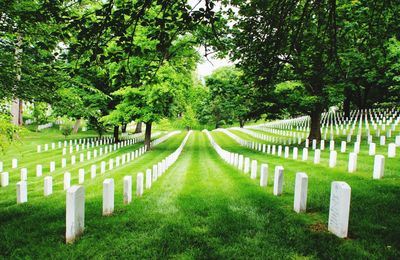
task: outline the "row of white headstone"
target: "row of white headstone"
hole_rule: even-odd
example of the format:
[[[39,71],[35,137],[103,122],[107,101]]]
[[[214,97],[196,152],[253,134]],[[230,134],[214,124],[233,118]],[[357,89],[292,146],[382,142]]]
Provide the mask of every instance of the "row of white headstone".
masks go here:
[[[67,190],[66,203],[66,243],[73,243],[84,231],[85,204],[84,187],[82,186],[73,186]],[[144,174],[140,171],[136,177],[136,195],[139,197],[143,196],[144,188],[150,189],[153,183],[165,173],[168,168],[177,160],[183,149],[192,131],[189,131],[179,147],[171,154],[156,164],[154,164],[152,169],[146,169],[146,179],[144,185]],[[115,191],[113,178],[108,178],[103,181],[103,208],[102,212],[103,216],[109,216],[113,214],[114,210],[114,195]],[[123,181],[123,202],[127,205],[132,202],[132,176],[124,176]]]
[[[282,156],[282,146],[269,145],[251,142],[251,147],[242,139],[227,130],[217,129],[221,132],[225,133],[229,136],[235,140],[240,144],[244,144],[248,147],[255,150],[265,153],[280,156]],[[373,179],[380,179],[383,177],[384,169],[384,163],[385,157],[382,155],[376,155],[375,157],[373,171]],[[355,172],[357,168],[357,155],[360,151],[360,144],[355,142],[354,151],[349,153],[348,168],[348,172],[351,173]],[[334,141],[330,141],[329,167],[332,168],[336,167],[337,153],[334,149]],[[391,143],[388,147],[388,158],[394,158],[396,155],[396,145]],[[314,154],[314,164],[319,164],[321,159],[321,149],[315,149]],[[308,160],[308,148],[303,148],[302,158],[303,162]],[[290,147],[286,146],[284,148],[284,158],[290,158]],[[375,144],[371,142],[369,151],[369,155],[375,155]],[[293,147],[293,153],[292,159],[297,160],[298,156],[298,147]],[[341,153],[346,152],[346,142],[342,140],[341,147]],[[324,143],[322,139],[321,144],[321,148],[325,149],[324,148]],[[317,147],[316,146],[316,142],[313,142],[313,148]]]
[[[37,153],[42,152],[42,145],[43,147],[43,151],[49,151],[50,146],[52,150],[59,149],[63,148],[63,156],[66,152],[66,148],[69,147],[70,154],[71,153],[76,150],[77,152],[81,149],[83,150],[92,148],[113,143],[115,138],[111,137],[106,138],[94,138],[78,139],[74,139],[74,144],[72,139],[67,142],[65,140],[63,144],[60,140],[58,143],[58,148],[56,148],[56,143],[54,142],[50,144],[37,145]],[[144,134],[140,133],[141,134],[136,134],[122,140],[118,143],[130,144],[144,141]],[[161,132],[157,132],[152,134],[152,138],[153,138],[161,134]]]
[[[357,135],[362,135],[362,120],[365,119],[365,132],[368,137],[371,133],[369,125],[370,123],[375,131],[377,137],[381,136],[380,129],[385,132],[386,126],[390,126],[386,132],[386,137],[391,137],[391,132],[395,130],[400,121],[400,111],[392,109],[391,111],[383,116],[381,113],[381,120],[377,120],[378,117],[375,115],[375,120],[370,110],[369,121],[366,113],[359,113],[359,111],[352,111],[350,119],[345,120],[343,116],[341,118],[339,112],[335,112],[323,113],[321,119],[321,128],[322,138],[326,140],[327,139],[328,131],[330,132],[330,139],[334,141],[335,131],[332,130],[334,127],[336,131],[336,135],[340,135],[339,129],[343,131],[342,135],[347,135],[350,140],[356,128],[356,123],[359,122]],[[309,131],[309,127],[310,118],[306,116],[297,118],[284,120],[266,123],[259,125],[245,126],[245,128],[261,130],[265,132],[292,137],[297,136],[304,139],[305,133]],[[273,137],[269,136],[268,139],[278,140],[282,144],[282,138]],[[292,130],[295,129],[301,132],[285,131],[281,129],[288,129]],[[326,118],[330,118],[329,124],[325,124]],[[285,138],[283,142],[287,142]],[[378,121],[377,125],[375,121]]]
[[[18,204],[27,202],[28,197],[27,184],[27,171],[24,167],[21,171],[21,181],[16,183],[17,191],[17,202]],[[146,146],[144,146],[134,151],[115,157],[116,167],[120,167],[120,160],[122,163],[122,165],[141,156],[147,151]],[[51,195],[53,190],[52,187],[52,176],[48,176],[44,178],[44,195],[47,196]],[[71,177],[71,173],[67,171],[64,174],[64,190],[70,188]],[[5,173],[1,173],[1,186],[4,187],[9,185],[9,176],[8,172],[3,172]],[[78,179],[79,184],[83,184],[85,179],[85,169],[82,168],[78,170]],[[169,138],[173,136],[178,133],[174,133],[160,138],[155,140],[153,146],[155,146],[165,141]],[[91,166],[91,179],[96,178],[96,166],[95,164]],[[101,165],[101,174],[105,173],[106,169],[106,162],[102,160]],[[114,160],[112,157],[109,161],[109,170],[112,170],[114,167]],[[50,163],[51,172],[55,170],[55,162]],[[41,168],[41,164],[39,168],[40,169],[38,177],[42,176]],[[159,166],[162,167],[163,165]]]
[[[397,125],[400,119],[400,111],[393,108],[394,109],[388,110],[373,109],[365,110],[353,110],[350,114],[350,118],[345,118],[343,113],[335,111],[331,111],[322,113],[321,120],[321,130],[329,128],[334,126],[342,129],[344,128],[349,129],[349,125],[354,131],[357,122],[362,123],[362,119],[364,118],[366,122],[370,121],[374,128],[378,124],[374,121],[378,122],[379,126],[383,126],[382,129],[385,130],[383,125],[388,125],[393,122]],[[302,116],[295,118],[275,121],[257,125],[258,128],[266,128],[266,132],[269,129],[289,129],[291,130],[296,129],[296,131],[305,132],[309,132],[310,120],[310,116]]]
[[[109,145],[104,147],[104,155],[106,155],[110,152],[116,151],[129,145],[133,145],[139,141],[133,140],[126,140],[128,141],[121,142],[117,144]],[[8,185],[8,172],[3,172],[3,162],[0,162],[0,173],[5,180],[7,180],[3,186],[3,181],[0,186],[3,187]],[[39,163],[36,167],[36,176],[41,178],[43,171],[43,165]],[[56,170],[56,164],[55,160],[50,162],[49,170],[50,174]],[[21,180],[26,180],[27,176],[27,168],[21,168]],[[12,162],[11,168],[14,169],[18,168],[18,159],[14,158]],[[67,167],[67,159],[62,157],[61,162],[61,168]],[[76,160],[76,156],[72,154],[70,162],[71,165],[75,165],[77,161]],[[82,153],[80,153],[79,162],[85,162],[85,155]],[[91,161],[92,157],[92,152],[88,150],[86,159]],[[93,159],[97,158],[98,154],[98,150],[96,148],[93,152]],[[103,156],[103,147],[99,147],[99,156]],[[161,142],[167,139],[173,135],[168,135],[168,138],[162,138]],[[158,136],[158,134],[154,134],[156,135],[152,135],[152,138]],[[157,141],[158,145],[161,141]],[[126,159],[124,156],[122,160]],[[137,158],[137,153],[136,156]]]
[[[351,188],[346,182],[334,181],[331,187],[331,194],[329,216],[327,229],[339,237],[344,238],[348,236],[348,228],[350,208]],[[258,162],[242,155],[237,153],[233,153],[223,149],[217,144],[207,130],[203,130],[206,134],[213,147],[224,161],[232,165],[240,171],[242,171],[246,174],[250,173],[250,179],[257,179]],[[306,211],[307,204],[308,182],[308,177],[306,173],[302,172],[298,172],[296,175],[293,207],[294,211],[298,213]],[[283,175],[284,170],[283,166],[275,166],[273,194],[276,196],[281,195],[283,191]],[[264,187],[268,185],[268,164],[261,164],[260,171],[260,186]]]

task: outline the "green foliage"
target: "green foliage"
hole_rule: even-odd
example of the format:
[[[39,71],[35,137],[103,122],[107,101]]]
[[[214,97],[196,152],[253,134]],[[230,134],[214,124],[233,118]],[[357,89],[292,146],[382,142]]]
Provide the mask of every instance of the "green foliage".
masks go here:
[[[242,73],[240,70],[234,67],[223,67],[213,72],[213,74],[206,78],[206,84],[208,91],[206,98],[202,102],[198,110],[201,124],[213,124],[217,127],[231,124],[238,120],[242,126],[246,120],[259,116],[252,110],[255,100],[255,96],[252,87],[243,80]]]
[[[32,112],[32,116],[35,122],[39,125],[44,124],[48,122],[48,118],[47,114],[48,110],[48,104],[44,102],[35,102],[33,108]]]
[[[14,143],[20,139],[23,132],[21,128],[10,123],[10,117],[4,114],[0,114],[0,152],[4,153],[11,144]]]
[[[61,134],[65,137],[65,140],[70,134],[71,136],[71,134],[73,130],[73,123],[70,121],[66,119],[65,118],[63,124],[60,125],[60,130]]]

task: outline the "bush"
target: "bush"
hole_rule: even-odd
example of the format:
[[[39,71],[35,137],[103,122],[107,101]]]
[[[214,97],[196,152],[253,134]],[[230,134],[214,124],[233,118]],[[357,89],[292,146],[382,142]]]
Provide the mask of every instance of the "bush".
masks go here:
[[[65,122],[64,124],[60,125],[60,130],[62,134],[62,136],[63,134],[66,140],[67,136],[71,135],[71,134],[73,130],[73,125],[69,122]]]

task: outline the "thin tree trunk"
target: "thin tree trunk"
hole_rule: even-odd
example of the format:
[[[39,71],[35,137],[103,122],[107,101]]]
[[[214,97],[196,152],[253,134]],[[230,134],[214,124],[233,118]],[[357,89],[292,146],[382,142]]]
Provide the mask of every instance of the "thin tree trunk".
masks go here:
[[[135,133],[141,133],[142,131],[142,122],[138,122],[136,126]]]
[[[318,106],[314,108],[314,109],[311,113],[311,120],[310,133],[308,138],[309,140],[313,140],[315,139],[318,141],[322,140],[321,139],[320,123],[321,115],[321,111],[322,109]]]
[[[21,34],[18,34],[17,37],[16,45],[14,55],[15,61],[16,83],[14,87],[14,95],[19,92],[18,91],[18,87],[20,83],[21,79],[21,75],[22,59],[21,60],[22,52],[22,38]],[[16,96],[12,102],[11,112],[12,116],[12,123],[15,125],[21,125],[23,124],[22,111],[23,105],[23,101],[17,97]]]
[[[349,118],[350,116],[350,97],[349,97],[346,95],[343,105],[344,114],[345,118]]]
[[[122,124],[121,129],[122,133],[126,133],[127,126],[126,122],[125,124]]]
[[[115,143],[118,143],[119,141],[119,126],[114,126],[113,136],[114,136]]]
[[[73,133],[77,133],[79,129],[81,121],[81,118],[77,118],[74,125],[73,129]]]
[[[146,125],[145,134],[145,139],[144,143],[146,147],[146,151],[148,151],[152,148],[150,147],[151,141],[151,136],[152,122],[148,122],[144,125]]]
[[[245,121],[241,119],[239,119],[240,128],[243,128],[245,124]]]

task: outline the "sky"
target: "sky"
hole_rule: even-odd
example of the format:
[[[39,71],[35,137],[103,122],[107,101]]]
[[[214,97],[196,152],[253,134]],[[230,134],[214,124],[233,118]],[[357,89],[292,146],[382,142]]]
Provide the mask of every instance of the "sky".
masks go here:
[[[220,67],[232,65],[233,63],[228,60],[230,59],[220,59],[213,57],[210,55],[207,56],[208,60],[204,57],[204,47],[200,47],[199,49],[198,47],[198,51],[202,57],[203,57],[201,62],[197,64],[197,73],[200,79],[204,79],[205,76],[211,75],[213,71]]]
[[[207,56],[208,60],[204,57],[204,46],[203,48],[202,46],[198,48],[198,51],[203,58],[201,62],[197,65],[197,73],[200,79],[204,80],[204,77],[212,74],[213,71],[221,67],[226,66],[228,66],[234,64],[228,60],[230,59],[219,59],[210,55]],[[189,5],[190,5],[196,9],[203,7],[204,9],[204,1],[200,1],[200,3],[199,4],[199,0],[188,0]],[[216,8],[216,9],[220,8],[218,2]]]

